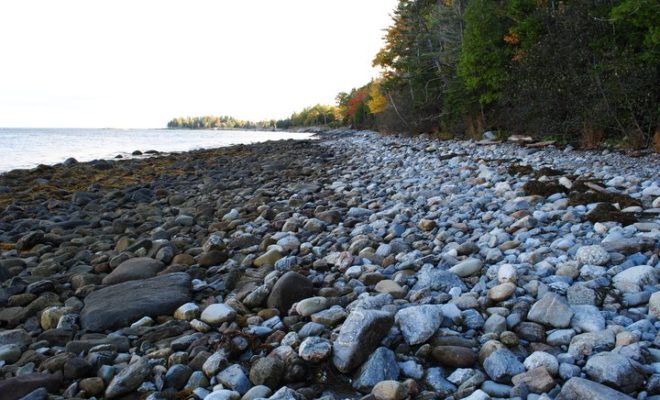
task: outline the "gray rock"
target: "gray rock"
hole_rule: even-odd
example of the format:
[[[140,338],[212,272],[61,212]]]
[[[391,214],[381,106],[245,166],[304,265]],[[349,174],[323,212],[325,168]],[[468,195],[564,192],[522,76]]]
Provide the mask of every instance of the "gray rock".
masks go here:
[[[237,364],[233,364],[219,373],[216,377],[221,384],[237,392],[242,396],[253,386],[241,366]]]
[[[589,305],[576,305],[570,307],[575,313],[571,321],[571,327],[580,332],[593,332],[605,329],[605,319],[601,314],[597,307]]]
[[[640,388],[644,382],[644,376],[634,364],[626,357],[622,355],[614,353],[599,353],[591,357],[587,362],[584,369],[589,377],[598,382],[610,386],[619,388],[626,392],[632,392]]]
[[[440,398],[445,398],[449,396],[456,391],[457,387],[447,380],[444,376],[444,371],[440,368],[430,368],[426,370],[426,374],[424,378],[424,382],[432,388],[436,395],[440,396]]]
[[[123,327],[145,316],[170,315],[181,305],[191,300],[191,277],[185,273],[172,273],[144,280],[124,282],[93,292],[85,298],[85,305],[80,314],[80,321],[83,329],[96,332]]]
[[[306,397],[294,390],[288,387],[284,386],[275,392],[272,396],[267,399],[271,400],[306,400]]]
[[[484,360],[483,365],[485,371],[492,380],[502,383],[509,383],[513,376],[525,372],[525,367],[510,350],[504,348],[496,350],[492,353]]]
[[[272,389],[278,387],[285,371],[285,365],[278,357],[264,357],[257,360],[252,366],[249,373],[249,378],[252,383],[256,385],[265,385]]]
[[[457,287],[464,291],[467,289],[464,283],[457,275],[450,272],[441,270],[431,266],[424,266],[419,272],[417,278],[417,283],[413,286],[412,290],[419,290],[427,288],[444,292],[449,292],[453,287]]]
[[[132,392],[138,388],[145,380],[151,372],[148,360],[145,358],[141,358],[136,361],[124,369],[112,379],[105,391],[105,397],[109,399],[121,396]]]
[[[455,274],[460,277],[467,277],[476,274],[481,271],[482,263],[479,259],[470,258],[457,264],[450,268],[448,271]]]
[[[644,286],[657,284],[657,273],[653,267],[646,265],[642,265],[626,269],[613,277],[613,283],[615,287],[623,292],[638,292],[642,290]]]
[[[350,372],[360,365],[377,346],[393,324],[394,320],[391,314],[383,311],[371,310],[355,310],[350,313],[348,317],[341,327],[339,334],[333,344],[333,363],[338,370],[344,373]]]
[[[558,295],[549,291],[538,301],[532,306],[527,316],[528,320],[557,328],[564,328],[569,326],[574,313],[562,298]]]
[[[306,361],[318,363],[323,361],[329,357],[332,350],[332,344],[326,339],[316,336],[306,337],[300,345],[299,350],[299,356]]]
[[[422,305],[404,308],[398,311],[395,316],[395,321],[399,326],[406,342],[411,345],[414,345],[426,342],[439,328],[443,320],[442,305]]]
[[[634,400],[634,398],[601,384],[585,379],[577,377],[573,377],[567,381],[556,399],[559,400],[583,400],[588,399],[627,400]]]
[[[600,266],[604,265],[608,263],[610,259],[610,255],[603,247],[598,245],[592,246],[583,246],[578,249],[576,256],[577,261],[583,264],[596,265]]]
[[[358,390],[364,393],[368,393],[377,383],[386,380],[394,380],[398,379],[399,373],[399,367],[396,361],[396,357],[393,351],[384,347],[380,347],[371,354],[366,362],[359,369],[353,382],[353,387]]]
[[[12,330],[6,330],[0,331],[0,346],[5,345],[16,345],[20,347],[25,347],[32,343],[32,339],[30,335],[26,330],[22,329],[14,329]]]
[[[103,279],[102,283],[105,285],[112,285],[128,281],[138,280],[150,278],[156,276],[157,273],[163,269],[164,265],[162,262],[148,257],[140,257],[127,260],[118,265],[114,270]]]
[[[305,299],[314,295],[314,289],[311,281],[305,277],[295,272],[290,271],[284,274],[275,284],[268,298],[267,303],[268,307],[273,308],[277,308],[281,313],[286,314],[293,304],[303,299]]]

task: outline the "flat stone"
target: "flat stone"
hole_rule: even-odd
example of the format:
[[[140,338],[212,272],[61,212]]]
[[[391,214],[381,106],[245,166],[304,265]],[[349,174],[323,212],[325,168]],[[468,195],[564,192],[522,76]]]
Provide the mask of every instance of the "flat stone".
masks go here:
[[[598,399],[617,400],[634,400],[634,398],[627,395],[604,385],[585,379],[577,377],[572,377],[563,386],[556,400],[581,400],[590,399],[594,400]]]
[[[644,286],[653,285],[658,284],[656,271],[653,267],[646,265],[642,265],[629,268],[615,275],[612,280],[615,287],[623,292],[638,292],[642,290]]]
[[[267,300],[267,304],[269,308],[277,308],[284,316],[295,302],[314,296],[314,289],[311,281],[305,277],[291,270],[280,277],[275,284]]]
[[[466,277],[474,275],[481,271],[481,269],[483,264],[480,259],[470,258],[457,264],[450,268],[448,271],[460,277]]]
[[[434,358],[442,365],[454,368],[468,368],[473,366],[478,361],[478,355],[469,348],[458,346],[438,346],[433,349],[432,354]]]
[[[392,280],[385,279],[378,282],[375,286],[375,291],[379,293],[387,293],[391,294],[395,298],[401,298],[405,297],[406,293],[405,289],[402,288],[399,284]]]
[[[406,342],[411,345],[414,345],[426,342],[439,328],[443,320],[442,305],[421,305],[404,308],[398,311],[395,316],[395,321],[399,326]]]
[[[557,328],[564,328],[569,326],[574,313],[562,298],[559,295],[549,292],[544,295],[542,299],[538,301],[531,307],[527,317],[528,320]]]
[[[506,300],[512,296],[515,292],[516,288],[515,284],[510,282],[506,282],[495,286],[488,290],[487,295],[489,299],[495,302],[500,302]]]
[[[115,269],[102,280],[103,285],[112,285],[129,281],[146,279],[156,276],[156,274],[164,268],[164,264],[160,261],[147,257],[140,257],[127,260],[118,265]]]
[[[304,299],[300,301],[296,305],[296,312],[303,317],[307,317],[318,312],[322,311],[326,309],[332,305],[330,301],[327,298],[319,296]]]
[[[359,366],[378,345],[394,323],[394,319],[390,313],[384,311],[372,310],[362,310],[358,309],[351,312],[342,326],[336,339],[333,344],[333,363],[337,369],[343,373],[350,372]]]
[[[124,282],[93,292],[85,298],[85,305],[80,314],[80,321],[83,329],[96,332],[128,326],[131,323],[145,316],[171,315],[179,306],[191,300],[191,277],[185,273],[173,273],[144,280]]]

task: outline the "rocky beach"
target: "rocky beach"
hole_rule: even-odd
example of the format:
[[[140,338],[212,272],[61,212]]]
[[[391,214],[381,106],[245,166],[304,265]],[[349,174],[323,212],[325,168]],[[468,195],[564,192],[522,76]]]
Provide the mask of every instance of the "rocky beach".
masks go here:
[[[660,157],[651,153],[634,158],[620,153],[467,141],[437,141],[426,137],[382,136],[373,132],[327,131],[314,140],[268,142],[122,161],[74,162],[0,174],[0,400],[88,399],[309,400],[498,399],[660,399],[660,291]]]

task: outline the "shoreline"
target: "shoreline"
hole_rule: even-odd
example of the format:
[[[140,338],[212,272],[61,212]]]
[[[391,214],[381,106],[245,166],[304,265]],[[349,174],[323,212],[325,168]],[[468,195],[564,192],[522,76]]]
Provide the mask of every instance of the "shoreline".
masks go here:
[[[659,288],[660,246],[660,158],[518,146],[383,135],[365,131],[332,130],[307,140],[272,141],[132,159],[81,163],[11,171],[0,175],[0,366],[0,393],[17,386],[22,390],[2,400],[16,400],[42,385],[52,394],[104,398],[153,394],[150,399],[193,396],[206,400],[270,399],[359,398],[371,392],[381,400],[479,395],[513,397],[524,392],[570,395],[587,391],[597,397],[656,392],[658,349]]]

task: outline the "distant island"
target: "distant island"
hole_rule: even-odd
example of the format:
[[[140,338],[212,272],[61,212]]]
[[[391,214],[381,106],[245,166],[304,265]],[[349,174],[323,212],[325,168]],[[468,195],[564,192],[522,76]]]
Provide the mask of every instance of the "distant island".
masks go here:
[[[170,120],[167,124],[167,128],[174,129],[244,129],[255,130],[259,129],[270,130],[276,129],[277,121],[275,120],[267,120],[256,122],[236,119],[230,116],[202,116],[200,117],[180,117]]]

